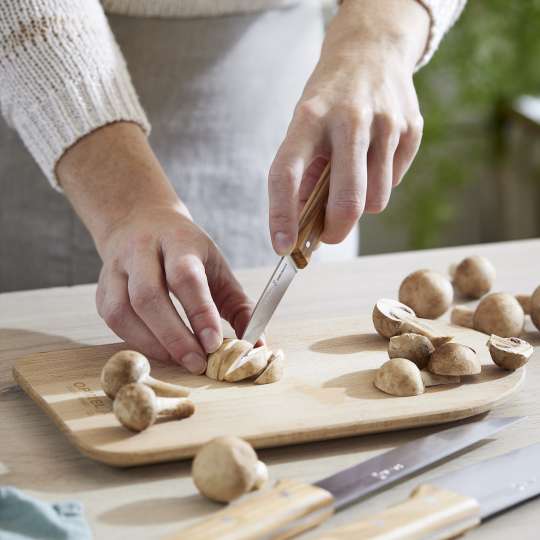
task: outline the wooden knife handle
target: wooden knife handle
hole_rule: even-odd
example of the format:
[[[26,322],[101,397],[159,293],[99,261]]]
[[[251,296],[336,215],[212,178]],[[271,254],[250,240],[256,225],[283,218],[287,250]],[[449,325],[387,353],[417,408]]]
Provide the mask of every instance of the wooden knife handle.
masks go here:
[[[319,246],[319,240],[324,228],[326,205],[328,199],[330,182],[330,163],[328,163],[322,173],[314,189],[306,203],[302,211],[299,222],[299,229],[297,242],[291,254],[291,256],[298,268],[305,268],[309,261],[313,252]]]
[[[363,521],[347,525],[316,537],[316,540],[445,540],[457,537],[480,523],[480,509],[476,500],[453,492],[444,490],[432,485],[423,485],[416,489],[407,501],[377,514]]]
[[[328,492],[315,486],[294,481],[280,481],[272,489],[254,493],[228,506],[222,510],[169,538],[171,540],[284,540],[297,535],[323,522],[333,514],[333,496]]]

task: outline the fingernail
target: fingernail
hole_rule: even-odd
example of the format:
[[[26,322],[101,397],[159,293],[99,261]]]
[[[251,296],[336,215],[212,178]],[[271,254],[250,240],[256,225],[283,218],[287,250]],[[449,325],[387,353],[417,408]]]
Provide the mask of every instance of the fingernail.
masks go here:
[[[221,336],[214,330],[210,328],[204,328],[199,334],[199,338],[205,350],[209,354],[215,352],[220,346],[222,342]]]
[[[278,254],[283,255],[287,254],[290,250],[291,246],[291,240],[290,236],[285,233],[281,232],[277,232],[274,236],[274,243],[276,250]]]
[[[192,352],[184,356],[181,361],[182,365],[189,371],[194,374],[202,374],[206,369],[206,358],[201,355],[197,353]]]

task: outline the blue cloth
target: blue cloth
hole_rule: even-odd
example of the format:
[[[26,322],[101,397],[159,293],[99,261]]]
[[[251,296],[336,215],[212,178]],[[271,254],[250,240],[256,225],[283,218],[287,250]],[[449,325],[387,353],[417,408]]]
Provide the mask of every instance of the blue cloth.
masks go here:
[[[43,502],[28,496],[15,488],[9,487],[0,487],[0,540],[90,540],[92,536],[91,531],[83,516],[83,508],[80,503],[69,501],[54,503]]]

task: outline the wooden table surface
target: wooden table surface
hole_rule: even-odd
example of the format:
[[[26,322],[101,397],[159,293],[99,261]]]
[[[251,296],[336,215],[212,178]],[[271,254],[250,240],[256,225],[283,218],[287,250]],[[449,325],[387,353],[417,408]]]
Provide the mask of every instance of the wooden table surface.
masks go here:
[[[96,314],[94,306],[95,285],[0,294],[0,485],[13,485],[38,498],[52,501],[69,499],[82,501],[96,539],[149,539],[160,538],[215,510],[217,506],[198,495],[191,481],[189,462],[154,465],[121,470],[102,465],[80,455],[50,421],[13,381],[10,368],[16,358],[31,352],[110,342],[116,340]],[[530,293],[540,282],[540,240],[524,241],[363,257],[347,263],[311,266],[295,282],[275,317],[286,320],[347,316],[368,312],[378,297],[396,297],[400,280],[409,272],[426,266],[443,272],[450,263],[470,254],[484,254],[492,260],[498,272],[495,290]],[[338,514],[324,528],[332,527],[372,513],[404,498],[414,485],[433,475],[540,440],[540,354],[536,352],[529,364],[526,382],[518,394],[494,411],[501,415],[527,415],[526,420],[500,434],[498,438],[421,475],[375,496]],[[260,456],[268,464],[272,478],[291,478],[313,481],[417,437],[433,432],[435,427],[331,441],[261,451]],[[506,540],[510,535],[521,540],[539,538],[540,497],[487,522],[467,536],[471,539]],[[256,297],[268,277],[268,268],[237,272],[250,295]],[[540,335],[528,321],[525,336],[535,345],[540,345]],[[301,537],[308,540],[317,533],[310,532]]]

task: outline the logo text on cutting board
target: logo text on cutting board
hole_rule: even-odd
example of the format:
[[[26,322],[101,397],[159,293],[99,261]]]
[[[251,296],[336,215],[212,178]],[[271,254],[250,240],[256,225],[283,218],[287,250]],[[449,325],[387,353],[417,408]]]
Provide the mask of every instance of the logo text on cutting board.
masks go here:
[[[110,400],[102,395],[101,391],[92,390],[86,382],[82,381],[76,381],[67,386],[68,390],[78,395],[79,396],[78,400],[83,406],[88,416],[91,416],[95,414],[101,414],[110,412],[112,409]]]

